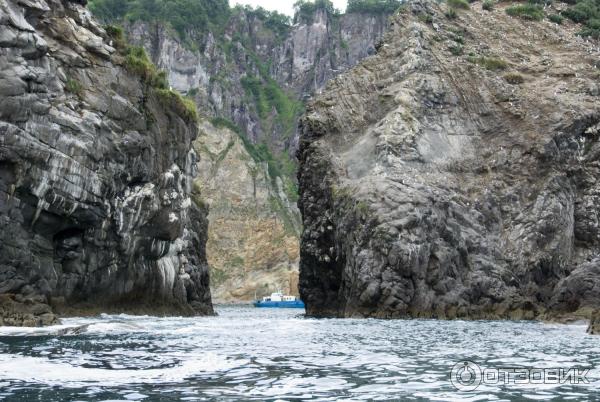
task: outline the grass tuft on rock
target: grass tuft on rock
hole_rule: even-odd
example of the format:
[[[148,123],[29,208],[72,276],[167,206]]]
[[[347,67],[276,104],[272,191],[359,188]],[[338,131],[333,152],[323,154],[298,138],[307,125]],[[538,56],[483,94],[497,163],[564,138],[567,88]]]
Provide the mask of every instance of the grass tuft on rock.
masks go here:
[[[120,50],[127,48],[124,30],[122,27],[115,25],[108,25],[104,27],[107,34],[112,41],[112,46],[117,49]]]
[[[173,109],[178,114],[184,117],[187,121],[194,122],[198,121],[198,114],[195,103],[192,99],[184,97],[178,92],[168,89],[157,88],[155,91],[160,101],[167,106]]]
[[[130,46],[125,51],[125,67],[131,72],[141,77],[144,83],[145,83],[152,87],[160,89],[168,89],[168,84],[167,78],[165,72],[157,69],[155,65],[151,61],[143,48],[136,46]]]
[[[560,25],[562,23],[564,19],[565,18],[558,14],[551,14],[553,15],[549,15],[548,18],[550,21]]]
[[[543,19],[544,17],[543,7],[539,5],[535,4],[519,4],[506,8],[506,13],[511,16],[520,18],[528,20],[533,20],[538,21]]]
[[[66,91],[71,93],[80,97],[83,95],[83,88],[82,84],[78,81],[73,79],[67,79],[65,86]]]
[[[430,24],[433,22],[433,18],[431,15],[423,13],[422,13],[418,15],[419,22],[420,21],[426,24]]]
[[[449,19],[454,19],[457,17],[457,13],[455,9],[454,8],[450,8],[445,12],[445,16]]]
[[[447,3],[450,8],[455,9],[469,9],[470,7],[469,2],[466,0],[447,0]]]
[[[483,57],[469,56],[468,60],[473,63],[477,64],[488,70],[492,71],[503,70],[508,67],[508,63],[500,58],[494,57]]]
[[[492,11],[494,7],[495,3],[493,0],[484,0],[482,4],[482,9],[486,11]]]
[[[449,47],[448,49],[451,53],[451,54],[455,56],[459,56],[463,54],[463,46],[459,43],[458,43]]]
[[[506,81],[510,84],[514,85],[518,85],[524,83],[524,78],[521,74],[517,73],[508,73],[503,76]]]

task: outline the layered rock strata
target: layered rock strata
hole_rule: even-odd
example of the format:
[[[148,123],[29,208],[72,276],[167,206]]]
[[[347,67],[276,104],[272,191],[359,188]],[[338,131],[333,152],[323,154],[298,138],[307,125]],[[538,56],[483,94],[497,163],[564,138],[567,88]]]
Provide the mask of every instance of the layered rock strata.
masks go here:
[[[195,121],[183,115],[168,92],[161,92],[151,87],[124,67],[123,57],[114,49],[104,30],[94,21],[81,1],[53,0],[7,0],[0,4],[0,290],[3,295],[0,322],[12,325],[48,324],[56,321],[55,312],[82,313],[103,311],[199,314],[212,313],[205,248],[207,229],[207,211],[193,204],[190,197],[197,157],[190,144],[198,134]],[[42,306],[52,304],[53,310]]]
[[[598,230],[600,131],[599,43],[577,36],[580,26],[566,21],[564,25],[509,17],[502,4],[487,12],[476,2],[469,9],[458,11],[454,20],[446,4],[418,0],[409,2],[392,20],[392,26],[375,55],[330,82],[323,94],[309,106],[302,125],[299,159],[300,206],[304,224],[300,254],[300,292],[310,315],[325,316],[512,318],[557,317],[578,313],[589,318],[589,312],[600,305],[600,236]]]

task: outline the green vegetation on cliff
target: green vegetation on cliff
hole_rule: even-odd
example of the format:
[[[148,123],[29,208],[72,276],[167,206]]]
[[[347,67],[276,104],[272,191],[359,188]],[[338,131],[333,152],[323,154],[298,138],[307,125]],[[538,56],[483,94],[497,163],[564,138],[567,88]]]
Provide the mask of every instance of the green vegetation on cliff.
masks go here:
[[[224,127],[228,128],[237,134],[241,139],[246,150],[253,160],[259,163],[267,163],[269,175],[273,185],[276,187],[276,181],[278,177],[282,180],[284,186],[284,190],[289,200],[295,202],[298,197],[296,184],[293,178],[296,168],[295,162],[285,153],[273,155],[266,143],[254,144],[248,140],[247,136],[241,128],[229,120],[221,117],[211,119],[211,123],[217,127]]]
[[[583,36],[589,36],[600,40],[600,0],[576,0],[575,4],[562,12],[562,15],[570,19],[575,22],[582,23],[585,27],[579,32]]]
[[[328,14],[333,16],[339,14],[339,10],[336,9],[333,4],[330,0],[299,0],[294,3],[295,16],[294,17],[294,22],[312,23],[313,18],[315,13],[319,10],[325,10]]]
[[[141,47],[128,47],[125,43],[123,29],[114,24],[141,21],[164,24],[176,32],[185,46],[196,50],[200,41],[194,39],[211,31],[217,41],[217,45],[231,58],[246,60],[248,71],[258,71],[258,75],[249,75],[241,80],[241,84],[265,131],[279,130],[288,139],[295,131],[297,118],[303,110],[303,105],[271,78],[269,68],[269,61],[263,60],[254,53],[254,45],[246,35],[239,35],[230,40],[223,38],[220,34],[228,23],[234,23],[233,18],[255,18],[262,21],[262,31],[279,39],[286,37],[291,29],[291,18],[279,13],[268,11],[260,7],[255,9],[247,6],[237,6],[230,9],[228,0],[90,0],[90,8],[95,16],[108,23],[106,30],[113,40],[113,45],[119,49],[125,58],[125,65],[131,72],[141,76],[143,81],[150,86],[163,90],[159,95],[164,101],[178,105],[178,109],[184,111],[186,116],[193,117],[197,114],[191,107],[189,100],[178,95],[165,92],[168,88],[167,78],[164,72],[157,70]],[[284,182],[292,181],[295,176],[295,165],[284,150],[270,165],[271,170],[285,176]],[[229,85],[225,71],[222,77],[210,77],[214,81],[220,79],[220,85]],[[321,0],[310,4],[319,7],[326,4]],[[305,12],[309,5],[299,5]],[[187,94],[193,96],[193,91]]]
[[[238,5],[233,10],[234,14],[243,11],[247,16],[256,18],[262,21],[265,27],[274,33],[279,38],[283,39],[288,35],[291,29],[292,20],[289,16],[279,13],[276,11],[268,11],[261,7],[253,8],[249,6],[242,6]]]
[[[549,20],[558,24],[562,24],[564,16],[576,23],[581,23],[583,27],[577,34],[586,37],[591,37],[595,39],[600,39],[600,0],[564,0],[569,6],[558,14],[553,14],[547,15]],[[506,14],[525,19],[539,21],[543,19],[546,15],[547,8],[543,7],[550,4],[551,0],[529,0],[528,2],[522,3],[518,3],[506,8]]]
[[[396,11],[400,6],[402,2],[398,0],[348,0],[346,12],[349,13],[356,12],[360,13],[381,14],[390,14]]]
[[[94,16],[106,22],[118,21],[125,19],[135,21],[139,20],[149,22],[165,22],[177,32],[184,39],[188,31],[205,31],[220,32],[229,18],[231,11],[227,0],[97,0],[90,0],[89,6]]]
[[[245,76],[241,81],[243,87],[247,95],[251,97],[260,118],[265,123],[274,109],[277,113],[276,121],[280,124],[285,137],[288,137],[294,133],[296,119],[303,109],[301,103],[288,94],[270,77]]]
[[[205,33],[211,31],[217,38],[231,17],[242,11],[262,21],[265,26],[278,36],[283,37],[288,33],[291,26],[291,18],[275,11],[269,11],[259,7],[255,9],[247,6],[237,6],[231,9],[227,0],[94,0],[90,0],[89,6],[94,16],[106,22],[129,21],[161,22],[175,30],[181,39],[188,39],[189,33]]]
[[[511,16],[518,17],[525,19],[534,20],[541,20],[544,18],[544,14],[543,7],[539,5],[535,4],[517,4],[506,9],[506,13]]]
[[[184,97],[179,93],[170,89],[167,80],[166,73],[155,66],[150,59],[143,48],[134,46],[126,46],[119,51],[124,57],[124,65],[127,70],[140,77],[142,82],[152,89],[162,103],[171,108],[177,113],[189,121],[198,121],[198,116],[196,106],[193,100]],[[110,28],[106,30],[109,36],[117,35],[117,40],[120,31]]]

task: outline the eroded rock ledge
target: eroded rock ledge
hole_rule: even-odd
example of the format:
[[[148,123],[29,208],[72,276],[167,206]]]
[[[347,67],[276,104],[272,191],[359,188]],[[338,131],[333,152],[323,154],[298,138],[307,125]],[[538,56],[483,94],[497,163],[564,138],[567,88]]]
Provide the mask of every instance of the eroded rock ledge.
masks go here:
[[[600,305],[599,161],[600,107],[598,43],[577,37],[578,25],[529,21],[507,16],[500,3],[491,13],[481,9],[481,3],[473,3],[470,10],[459,11],[455,20],[445,17],[446,4],[412,0],[396,16],[377,53],[347,73],[335,78],[309,107],[302,123],[299,176],[304,230],[301,246],[300,290],[310,316],[339,316],[473,318],[556,318],[576,314],[586,316]]]
[[[197,134],[196,122],[182,115],[155,91],[126,69],[106,34],[91,18],[81,1],[53,0],[7,0],[0,4],[0,290],[2,296],[0,324],[33,325],[53,323],[57,312],[84,314],[95,311],[195,314],[212,314],[205,252],[207,212],[190,201],[191,179],[195,173],[196,156],[190,145]],[[34,310],[28,315],[26,306],[33,306]]]

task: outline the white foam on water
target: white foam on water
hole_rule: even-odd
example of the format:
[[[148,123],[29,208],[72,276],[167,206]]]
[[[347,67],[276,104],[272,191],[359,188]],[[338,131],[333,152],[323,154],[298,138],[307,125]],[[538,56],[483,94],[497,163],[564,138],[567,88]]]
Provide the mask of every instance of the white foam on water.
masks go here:
[[[235,367],[239,364],[223,357],[209,352],[199,356],[190,355],[188,360],[184,361],[178,366],[168,368],[137,370],[132,369],[118,370],[95,368],[78,367],[66,362],[37,357],[28,357],[14,354],[6,355],[0,355],[0,380],[15,380],[30,383],[46,384],[50,386],[73,387],[79,387],[95,385],[108,386],[116,386],[132,384],[149,384],[179,382],[198,375],[222,371]]]
[[[75,329],[79,326],[75,325],[56,325],[44,327],[20,327],[0,326],[0,336],[43,336],[54,335],[64,330],[71,329]]]
[[[456,362],[470,360],[485,368],[519,367],[542,368],[572,367],[600,367],[600,345],[598,338],[585,334],[585,324],[569,325],[506,321],[366,320],[301,319],[294,311],[264,311],[242,306],[218,307],[219,317],[165,317],[118,315],[64,319],[63,325],[46,328],[0,328],[0,334],[33,335],[41,333],[52,335],[66,329],[84,326],[87,330],[76,337],[51,336],[47,339],[14,339],[4,345],[0,357],[0,386],[20,397],[19,389],[43,388],[50,400],[59,400],[81,386],[90,399],[100,396],[110,399],[163,398],[166,389],[174,399],[199,398],[257,400],[287,400],[308,397],[324,400],[398,400],[409,396],[432,400],[481,400],[506,399],[507,395],[532,399],[558,398],[589,399],[600,384],[600,373],[595,369],[588,375],[592,383],[585,386],[526,385],[501,387],[483,384],[474,393],[466,394],[453,388],[449,381],[449,371]]]

